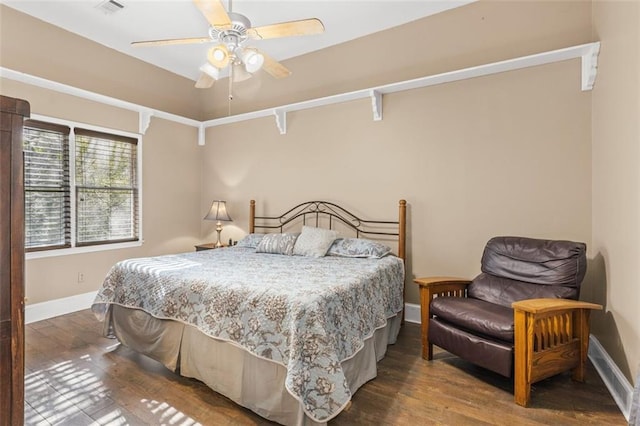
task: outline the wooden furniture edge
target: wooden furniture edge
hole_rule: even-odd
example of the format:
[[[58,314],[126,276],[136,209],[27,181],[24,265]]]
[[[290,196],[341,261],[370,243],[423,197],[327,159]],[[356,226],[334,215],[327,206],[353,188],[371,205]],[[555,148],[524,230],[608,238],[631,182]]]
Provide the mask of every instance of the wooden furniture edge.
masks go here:
[[[423,277],[414,279],[414,283],[418,284],[421,287],[428,287],[428,288],[437,286],[454,284],[458,284],[466,286],[471,283],[471,279],[457,277],[437,276],[432,277]]]
[[[539,314],[557,310],[574,309],[586,309],[601,310],[603,309],[602,305],[586,302],[574,300],[566,299],[540,298],[538,299],[529,299],[513,302],[511,307],[515,310],[519,310],[535,314]]]
[[[21,99],[9,97],[3,95],[0,99],[0,111],[6,113],[18,115],[26,118],[30,118],[30,105],[28,101]]]
[[[255,229],[255,200],[251,199],[253,200],[250,200],[250,205],[249,226],[249,232],[250,234],[254,233]]]
[[[0,122],[2,150],[0,188],[3,204],[8,200],[9,204],[3,206],[3,230],[1,247],[4,266],[8,267],[2,274],[3,295],[8,295],[7,299],[2,301],[2,317],[0,317],[0,331],[4,346],[0,357],[2,364],[2,378],[0,388],[1,399],[0,408],[4,415],[0,417],[0,424],[24,424],[25,354],[25,273],[24,176],[23,127],[24,120],[30,116],[30,104],[27,100],[0,95]],[[10,359],[4,359],[8,353]]]
[[[402,259],[404,263],[406,260],[406,208],[407,201],[402,198],[399,202],[399,212],[398,229],[399,233],[398,240],[398,257]]]

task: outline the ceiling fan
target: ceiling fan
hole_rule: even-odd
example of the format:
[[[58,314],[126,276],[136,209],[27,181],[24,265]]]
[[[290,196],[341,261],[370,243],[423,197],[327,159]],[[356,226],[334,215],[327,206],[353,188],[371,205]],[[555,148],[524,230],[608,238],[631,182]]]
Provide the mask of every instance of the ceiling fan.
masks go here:
[[[259,40],[291,36],[318,34],[324,32],[324,27],[321,21],[315,18],[272,24],[253,28],[249,19],[244,15],[232,12],[232,0],[229,0],[229,13],[224,7],[221,0],[192,0],[210,24],[208,37],[185,38],[131,42],[134,47],[185,44],[216,43],[208,50],[207,61],[200,68],[201,74],[195,85],[198,88],[210,88],[220,77],[220,71],[228,67],[230,83],[245,80],[261,68],[275,78],[288,77],[292,73],[284,66],[263,52],[253,47],[244,46],[249,39]]]

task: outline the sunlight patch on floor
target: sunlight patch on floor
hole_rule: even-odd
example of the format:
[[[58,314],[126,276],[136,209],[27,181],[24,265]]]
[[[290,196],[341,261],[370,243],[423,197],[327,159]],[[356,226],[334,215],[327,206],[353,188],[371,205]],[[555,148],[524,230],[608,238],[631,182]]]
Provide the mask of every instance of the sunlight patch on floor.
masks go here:
[[[150,409],[151,413],[155,414],[161,424],[188,426],[195,425],[200,426],[202,425],[165,402],[161,402],[153,400],[143,399],[140,401],[145,404]]]
[[[110,407],[115,403],[110,398],[111,392],[102,379],[103,371],[93,363],[90,355],[83,355],[75,359],[69,359],[46,368],[31,372],[25,375],[25,424],[30,425],[50,424],[48,422],[64,424],[66,419],[81,417],[94,420],[93,425],[121,425],[130,424],[130,413],[125,409]],[[138,401],[149,415],[142,415],[144,421],[151,421],[156,424],[187,426],[201,426],[201,424],[166,402],[146,398]],[[108,383],[108,376],[104,376]]]
[[[125,417],[120,409],[114,409],[114,410],[102,416],[97,419],[97,423],[101,425],[117,426],[122,425],[129,425],[130,423]]]
[[[48,368],[35,371],[25,375],[25,403],[29,405],[32,411],[26,411],[25,422],[29,424],[37,424],[39,417],[35,413],[49,420],[61,421],[81,411],[90,410],[100,404],[104,405],[104,401],[108,396],[108,390],[99,377],[94,374],[89,367],[90,357],[86,355],[79,359],[69,360],[56,364]]]

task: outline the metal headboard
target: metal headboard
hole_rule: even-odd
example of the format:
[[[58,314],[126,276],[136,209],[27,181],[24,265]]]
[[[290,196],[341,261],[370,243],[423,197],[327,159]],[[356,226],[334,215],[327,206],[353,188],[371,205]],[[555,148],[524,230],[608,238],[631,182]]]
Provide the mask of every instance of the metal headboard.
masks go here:
[[[278,216],[255,216],[255,200],[250,200],[249,232],[254,234],[255,230],[284,232],[287,226],[300,219],[303,225],[318,226],[322,220],[327,221],[329,229],[333,229],[335,223],[341,223],[354,231],[356,237],[369,236],[380,238],[390,237],[398,239],[398,257],[405,259],[406,235],[406,200],[399,200],[398,221],[383,221],[362,219],[335,203],[324,201],[309,201],[299,204]]]

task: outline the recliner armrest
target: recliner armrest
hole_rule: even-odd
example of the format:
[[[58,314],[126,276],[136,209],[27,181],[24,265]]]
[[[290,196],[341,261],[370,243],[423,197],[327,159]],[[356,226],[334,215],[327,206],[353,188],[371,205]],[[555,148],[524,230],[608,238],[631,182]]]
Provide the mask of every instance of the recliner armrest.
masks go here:
[[[514,310],[514,397],[516,403],[526,407],[529,401],[531,384],[571,368],[573,380],[583,382],[589,342],[589,314],[592,309],[601,310],[601,305],[574,300],[545,298],[547,299],[529,299],[511,303]]]
[[[432,277],[418,278],[413,281],[421,287],[426,287],[432,289],[440,289],[449,286],[457,288],[466,288],[467,285],[471,283],[471,280],[463,278],[455,277],[438,276]]]
[[[442,296],[465,297],[467,287],[472,281],[468,279],[455,277],[441,277],[434,277],[418,278],[413,281],[420,286],[421,324],[422,346],[422,357],[431,361],[433,353],[432,345],[428,340],[428,324],[431,317],[429,304],[435,296]]]
[[[466,287],[473,281],[465,278],[440,276],[438,277],[428,277],[415,279],[414,282],[420,286],[420,292],[422,309],[425,310],[425,304],[428,304],[435,296],[466,297]]]
[[[581,301],[566,299],[560,299],[543,298],[539,299],[530,299],[518,301],[512,303],[512,309],[519,310],[535,314],[547,313],[548,312],[570,309],[585,309],[602,310],[602,305]]]

